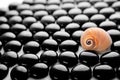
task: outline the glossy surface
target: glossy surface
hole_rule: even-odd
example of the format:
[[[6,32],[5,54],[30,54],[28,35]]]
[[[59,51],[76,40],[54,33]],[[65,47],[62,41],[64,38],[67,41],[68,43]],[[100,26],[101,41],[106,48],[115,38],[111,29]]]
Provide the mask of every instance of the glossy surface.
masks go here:
[[[78,49],[78,44],[73,40],[66,40],[62,42],[59,46],[60,51],[71,51],[76,52]]]
[[[30,67],[37,63],[38,63],[39,59],[37,55],[33,54],[29,54],[31,53],[27,54],[24,54],[19,57],[19,64],[27,67]]]
[[[16,52],[12,51],[7,51],[9,52],[5,52],[2,56],[1,59],[1,63],[5,64],[10,67],[15,65],[18,61],[18,54]]]
[[[41,45],[43,50],[55,50],[55,52],[58,48],[58,44],[55,40],[51,39],[47,39],[43,41],[42,45]]]
[[[49,69],[47,65],[43,63],[37,63],[31,67],[30,70],[30,76],[36,79],[38,79],[46,77],[48,75],[48,71]]]
[[[18,52],[21,50],[22,45],[19,41],[15,40],[12,40],[8,42],[4,45],[3,49],[4,47],[5,52],[9,51],[13,51]]]
[[[57,23],[62,27],[64,27],[70,23],[72,22],[72,18],[71,18],[68,16],[62,16],[57,19]]]
[[[58,54],[54,51],[53,50],[50,50],[43,52],[40,57],[40,61],[50,66],[56,63],[58,58]]]
[[[76,23],[72,23],[68,24],[65,28],[66,32],[70,33],[70,34],[74,32],[75,31],[80,29],[80,25]]]
[[[99,64],[99,55],[98,57],[97,53],[90,51],[84,51],[80,53],[79,58],[79,59],[81,63],[89,66],[93,66],[97,64],[98,62]]]
[[[76,66],[72,68],[71,72],[71,76],[72,80],[78,80],[82,79],[89,80],[90,79],[92,74],[91,73],[91,68],[85,65],[81,64],[77,65]]]
[[[59,55],[59,62],[64,65],[68,67],[70,67],[75,66],[78,62],[78,58],[76,54],[76,53],[69,51],[65,51],[67,52],[64,52]]]
[[[22,80],[26,80],[28,78],[28,71],[26,67],[23,66],[16,66],[12,70],[10,74],[12,80],[16,80],[17,79],[17,80],[21,80],[22,79]],[[20,75],[22,75],[20,76]],[[21,76],[23,76],[21,77]]]
[[[49,72],[50,77],[54,80],[67,80],[69,78],[69,74],[68,67],[67,69],[64,65],[58,64],[56,64],[50,68],[50,74]]]
[[[46,26],[45,29],[49,34],[52,34],[60,30],[60,26],[57,24],[50,24]]]
[[[8,71],[8,67],[6,65],[2,64],[0,64],[0,77],[1,75],[0,79],[4,79],[7,75]]]
[[[23,47],[23,49],[24,53],[28,53],[37,54],[40,50],[40,46],[38,42],[34,41],[30,41],[26,43]]]
[[[40,31],[44,30],[44,26],[41,22],[37,22],[32,24],[31,25],[29,29],[33,34],[38,33],[36,32]]]
[[[61,31],[58,31],[53,34],[53,39],[54,39],[58,42],[60,43],[65,40],[69,39],[70,37],[69,33]]]
[[[113,68],[111,66],[107,65],[96,65],[98,66],[94,67],[93,72],[93,76],[96,78],[101,80],[102,78],[102,80],[105,79],[113,79],[115,76],[115,72]]]
[[[113,67],[119,66],[120,58],[119,60],[120,56],[119,53],[115,52],[110,52],[103,54],[100,59],[100,62],[103,64],[107,64],[112,66]]]
[[[22,31],[17,35],[17,39],[21,42],[25,44],[26,42],[30,41],[32,37],[32,33],[29,31],[28,31],[24,30],[26,31]]]
[[[47,32],[43,31],[41,31],[37,32],[37,33],[33,35],[33,39],[41,44],[43,41],[49,38],[49,34]]]

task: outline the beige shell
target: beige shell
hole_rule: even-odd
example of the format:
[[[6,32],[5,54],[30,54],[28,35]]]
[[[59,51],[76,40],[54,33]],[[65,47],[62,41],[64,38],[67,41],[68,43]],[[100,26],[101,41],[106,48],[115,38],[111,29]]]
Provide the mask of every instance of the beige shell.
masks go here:
[[[81,36],[80,41],[82,48],[86,50],[92,50],[100,53],[104,52],[111,47],[112,41],[112,40],[109,34],[104,30],[100,28],[89,28],[85,30]]]

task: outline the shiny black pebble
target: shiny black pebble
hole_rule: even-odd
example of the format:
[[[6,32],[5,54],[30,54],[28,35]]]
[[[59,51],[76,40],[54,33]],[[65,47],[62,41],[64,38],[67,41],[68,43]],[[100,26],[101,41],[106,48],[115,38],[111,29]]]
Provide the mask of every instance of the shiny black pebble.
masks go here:
[[[8,19],[4,16],[1,16],[0,19],[0,24],[7,23],[8,23]]]
[[[48,13],[47,11],[36,11],[33,16],[38,20],[41,20],[42,17],[49,14]]]
[[[31,17],[33,16],[33,12],[30,10],[24,10],[20,12],[20,15],[22,18]]]
[[[119,40],[120,38],[119,34],[120,36],[120,31],[116,29],[111,29],[107,31],[108,33],[111,37],[113,42]]]
[[[69,76],[69,72],[68,68],[61,64],[56,64],[50,68],[50,70],[49,74],[52,79],[53,80],[68,80]]]
[[[19,16],[14,16],[9,19],[9,24],[12,25],[22,23],[22,18]]]
[[[46,11],[47,10],[49,14],[54,14],[52,13],[60,8],[58,5],[52,4],[54,5],[49,5],[46,7]],[[56,0],[52,0],[54,1]]]
[[[82,13],[82,10],[78,8],[73,8],[69,10],[68,14],[73,18],[77,15]]]
[[[33,39],[41,44],[42,44],[43,41],[49,38],[49,34],[47,32],[43,31],[40,31],[38,32],[33,35]]]
[[[17,64],[18,60],[18,54],[16,52],[12,51],[7,51],[9,52],[5,52],[2,56],[1,59],[1,63],[5,64],[10,67],[16,64]]]
[[[61,28],[67,27],[65,26],[72,22],[72,18],[68,16],[62,16],[60,17],[55,21],[60,25]]]
[[[55,64],[56,63],[58,58],[58,54],[54,51],[53,50],[49,50],[44,52],[40,55],[40,62],[44,63],[50,66],[51,65]]]
[[[98,65],[94,67],[93,72],[93,76],[99,80],[110,80],[114,78],[115,76],[115,72],[113,68],[111,66],[107,65]]]
[[[96,9],[100,10],[109,6],[106,2],[100,2],[102,1],[95,3],[94,6]]]
[[[99,27],[99,24],[104,21],[105,21],[106,17],[104,15],[100,14],[96,14],[94,15],[90,18],[91,22],[92,22],[96,23]]]
[[[24,54],[19,57],[19,64],[25,66],[29,68],[35,64],[39,62],[39,59],[37,55],[33,54],[29,54],[31,53],[27,54]]]
[[[117,29],[117,26],[115,22],[108,20],[101,22],[99,26],[99,27],[104,29],[104,30]]]
[[[119,40],[117,41],[116,41],[112,44],[111,49],[112,51],[116,51],[116,52],[120,53],[120,40]]]
[[[36,22],[32,24],[31,25],[29,29],[33,34],[34,34],[40,31],[44,30],[44,25],[40,22]]]
[[[79,43],[80,43],[80,39],[82,34],[83,34],[83,31],[82,30],[78,30],[74,32],[73,31],[72,38],[72,39]]]
[[[10,40],[12,41],[7,42],[3,48],[5,52],[9,51],[13,51],[18,52],[21,50],[22,45],[19,41],[15,40]]]
[[[45,31],[46,31],[50,34],[52,34],[60,30],[60,26],[58,24],[52,23],[54,24],[50,24],[45,27]]]
[[[4,23],[0,25],[0,34],[2,34],[6,32],[10,31],[10,26],[7,24]]]
[[[109,16],[115,12],[115,10],[111,7],[107,7],[102,9],[101,9],[99,13],[105,15],[108,19]]]
[[[97,55],[98,54],[92,51],[84,51],[80,53],[79,58],[80,62],[84,64],[89,66],[93,66],[98,63],[99,63],[99,56]]]
[[[22,24],[14,24],[14,25],[10,27],[11,31],[17,35],[21,32],[27,30],[26,26],[25,26]]]
[[[12,17],[13,16],[18,16],[19,14],[20,13],[16,10],[11,10],[5,13],[7,14],[5,15],[8,19]]]
[[[8,7],[10,11],[11,10],[17,10],[17,5],[18,7],[19,3],[13,2],[14,3],[10,3]]]
[[[81,27],[82,30],[86,30],[87,28],[96,27],[97,27],[97,24],[93,22],[88,22],[84,23]]]
[[[57,19],[62,16],[66,16],[67,15],[67,11],[63,9],[59,9],[55,11],[54,11],[52,15]]]
[[[43,63],[37,63],[35,64],[31,67],[29,72],[31,77],[36,78],[34,79],[38,79],[46,77],[48,74],[49,69],[47,65]]]
[[[54,23],[55,22],[55,18],[51,15],[46,15],[42,17],[41,20],[41,21],[45,26],[51,23]]]
[[[23,47],[23,49],[24,53],[28,53],[37,54],[40,50],[40,44],[38,42],[34,41],[30,41],[26,43]]]
[[[42,4],[35,4],[37,5],[33,5],[32,4],[31,9],[33,12],[44,10],[46,9],[46,6]]]
[[[18,40],[22,43],[24,44],[32,39],[32,33],[29,31],[26,30],[21,32],[17,35],[17,40]]]
[[[43,41],[42,45],[41,45],[43,50],[53,50],[57,51],[58,47],[58,43],[53,39],[47,39]]]
[[[17,6],[17,11],[22,12],[20,11],[26,10],[30,10],[30,5],[28,4],[21,4]]]
[[[91,17],[93,15],[98,13],[98,10],[95,8],[86,8],[83,12],[83,14],[88,15],[86,16]]]
[[[76,23],[71,23],[69,24],[65,27],[65,31],[71,34],[75,31],[80,29],[80,25]]]
[[[78,14],[80,15],[76,15],[73,20],[75,22],[81,25],[84,23],[89,21],[89,17],[87,15],[83,14]]]
[[[83,79],[86,80],[90,80],[91,76],[92,78],[92,73],[90,72],[92,72],[90,67],[87,66],[82,64],[78,64],[80,65],[76,65],[76,66],[72,68],[71,72],[70,76],[71,75],[72,80],[79,80]]]
[[[33,17],[27,17],[23,19],[23,23],[28,29],[31,25],[31,24],[35,23],[37,20]]]
[[[7,66],[3,64],[0,64],[0,77],[1,75],[0,79],[3,80],[7,75],[9,70]]]
[[[3,43],[4,44],[11,40],[13,40],[17,37],[16,36],[14,33],[10,32],[7,32],[3,33],[0,37],[0,39]]]
[[[58,43],[62,43],[61,42],[70,38],[70,34],[64,31],[58,31],[53,34],[53,39],[55,39]]]
[[[10,73],[10,76],[12,80],[27,80],[28,76],[28,71],[26,67],[18,65],[18,66],[13,67],[13,68]]]
[[[71,51],[76,52],[78,49],[78,44],[73,40],[66,40],[62,42],[61,43],[59,46],[60,51]]]
[[[83,10],[92,6],[91,5],[89,2],[86,2],[82,1],[84,2],[79,2],[77,6],[79,8]]]
[[[117,1],[113,3],[112,6],[116,11],[119,11],[120,9],[120,1]]]
[[[111,52],[106,53],[101,56],[100,59],[101,64],[107,64],[112,66],[113,67],[118,67],[120,64],[119,65],[120,61],[120,54],[116,52],[111,51]]]
[[[69,9],[75,8],[75,5],[72,3],[65,3],[60,7],[63,9],[67,11],[71,10]]]
[[[110,20],[115,22],[116,24],[120,24],[119,21],[120,23],[120,14],[119,13],[116,13],[112,14],[109,18]]]
[[[76,53],[69,51],[65,51],[67,52],[64,52],[59,55],[59,62],[64,65],[68,67],[72,67],[76,65],[78,62],[78,58],[76,54]]]

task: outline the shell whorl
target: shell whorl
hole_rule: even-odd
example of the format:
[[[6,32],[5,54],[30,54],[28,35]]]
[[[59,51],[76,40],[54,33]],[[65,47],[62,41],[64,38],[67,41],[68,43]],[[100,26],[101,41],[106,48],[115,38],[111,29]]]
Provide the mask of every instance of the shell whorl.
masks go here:
[[[90,50],[94,49],[95,45],[95,40],[91,37],[89,37],[85,40],[84,44],[87,48],[88,49],[92,49]]]

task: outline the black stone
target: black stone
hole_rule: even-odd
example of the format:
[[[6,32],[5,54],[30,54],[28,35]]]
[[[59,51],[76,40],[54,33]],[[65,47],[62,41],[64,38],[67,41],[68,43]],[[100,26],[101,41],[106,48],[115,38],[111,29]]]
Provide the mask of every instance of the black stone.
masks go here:
[[[70,67],[75,66],[78,62],[78,58],[76,54],[76,53],[69,51],[65,51],[67,52],[64,52],[59,55],[59,62],[64,65],[68,67]]]
[[[50,66],[56,63],[58,58],[58,54],[56,52],[52,50],[50,50],[43,52],[40,56],[40,62],[47,64],[49,66]]]
[[[84,51],[80,53],[79,58],[80,62],[84,64],[89,66],[93,66],[97,64],[98,62],[99,64],[99,57],[96,52],[90,51]]]
[[[93,72],[93,76],[99,80],[109,80],[114,78],[115,76],[115,72],[113,68],[111,66],[107,65],[98,65],[94,67]]]
[[[48,74],[49,69],[47,65],[43,63],[37,63],[33,65],[30,69],[30,76],[36,79],[38,79],[46,77]]]
[[[79,80],[83,79],[86,80],[90,80],[91,76],[92,78],[92,73],[90,72],[92,72],[90,67],[87,66],[82,64],[78,64],[80,65],[76,65],[76,66],[72,68],[71,72],[70,76],[71,75],[72,80]]]
[[[73,40],[66,40],[62,42],[59,46],[60,51],[73,51],[74,52],[78,51],[78,44]]]
[[[22,80],[20,79],[24,80],[27,80],[28,76],[28,71],[26,67],[22,66],[18,66],[20,65],[16,66],[11,70],[10,75],[11,79],[14,80]]]
[[[50,73],[49,74],[52,79],[53,80],[68,80],[69,76],[69,72],[68,68],[63,65],[59,64],[57,64],[53,65],[50,69]]]

